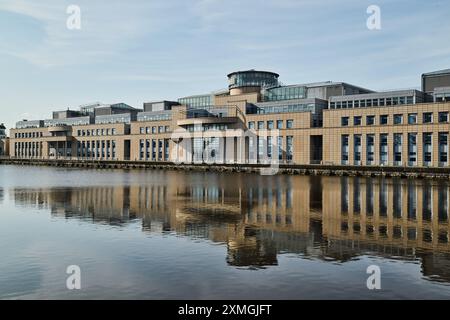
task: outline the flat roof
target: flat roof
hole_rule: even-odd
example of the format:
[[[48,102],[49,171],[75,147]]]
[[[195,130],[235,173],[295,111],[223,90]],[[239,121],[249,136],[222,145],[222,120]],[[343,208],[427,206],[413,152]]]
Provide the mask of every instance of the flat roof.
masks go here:
[[[277,77],[279,77],[279,74],[274,72],[269,71],[265,71],[261,70],[249,69],[251,70],[247,70],[237,71],[233,72],[227,75],[227,77],[231,77],[229,76],[240,73],[265,73],[275,75]]]
[[[450,74],[450,69],[442,69],[444,70],[439,70],[426,73],[423,73],[422,76],[423,78],[423,76],[438,75]]]

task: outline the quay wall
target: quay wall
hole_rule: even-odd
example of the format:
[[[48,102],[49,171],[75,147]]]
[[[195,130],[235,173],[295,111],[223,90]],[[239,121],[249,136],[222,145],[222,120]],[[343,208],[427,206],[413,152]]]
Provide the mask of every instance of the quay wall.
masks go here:
[[[176,170],[212,172],[231,172],[254,173],[261,173],[261,169],[268,169],[270,165],[256,164],[178,164],[171,162],[120,161],[96,160],[38,159],[22,159],[0,158],[0,165],[46,166],[74,168],[113,169],[142,169],[165,170]],[[315,165],[300,165],[280,164],[274,171],[275,174],[319,175],[328,176],[358,176],[375,177],[380,176],[389,177],[412,178],[429,178],[450,179],[450,167],[422,167],[378,166],[327,165],[325,164]]]

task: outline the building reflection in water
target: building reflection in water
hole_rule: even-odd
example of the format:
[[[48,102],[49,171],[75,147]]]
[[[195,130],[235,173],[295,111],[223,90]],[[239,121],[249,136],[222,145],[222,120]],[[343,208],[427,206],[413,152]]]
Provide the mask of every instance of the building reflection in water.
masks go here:
[[[382,178],[281,176],[269,177],[246,175],[187,175],[169,174],[164,181],[149,182],[144,185],[41,189],[14,189],[11,193],[17,205],[35,206],[39,208],[51,210],[53,216],[84,219],[97,223],[122,224],[142,221],[143,231],[151,233],[175,233],[192,238],[203,238],[215,242],[226,244],[228,251],[226,259],[228,264],[240,267],[262,267],[277,265],[279,253],[288,253],[320,259],[344,262],[355,257],[366,254],[405,260],[420,259],[424,275],[450,282],[450,263],[449,226],[449,184],[444,181],[387,179]],[[0,199],[3,193],[0,189]]]

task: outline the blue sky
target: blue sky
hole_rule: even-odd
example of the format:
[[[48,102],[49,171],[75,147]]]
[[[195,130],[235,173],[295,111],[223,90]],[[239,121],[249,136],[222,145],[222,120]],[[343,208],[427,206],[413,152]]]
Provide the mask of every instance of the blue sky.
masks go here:
[[[242,69],[263,69],[280,73],[280,80],[286,84],[331,80],[347,82],[376,90],[419,87],[421,73],[450,67],[450,2],[446,0],[399,0],[395,1],[369,0],[225,0],[133,0],[127,1],[105,0],[38,0],[0,0],[0,120],[10,127],[19,119],[50,118],[50,111],[98,101],[108,103],[121,101],[140,108],[143,102],[164,99],[175,99],[186,95],[206,93],[227,87],[226,73]],[[66,26],[67,14],[66,9],[72,3],[81,8],[81,30],[69,30]],[[367,7],[373,4],[381,8],[381,30],[370,30],[366,27]]]

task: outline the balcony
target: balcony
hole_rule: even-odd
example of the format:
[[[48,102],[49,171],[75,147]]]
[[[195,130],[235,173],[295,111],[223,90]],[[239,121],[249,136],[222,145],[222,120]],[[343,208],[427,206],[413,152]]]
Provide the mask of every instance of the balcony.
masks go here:
[[[239,116],[243,115],[241,110],[236,106],[211,106],[207,107],[190,109],[179,111],[181,115],[180,117],[181,119],[177,121],[177,126],[185,126],[199,123],[206,124],[226,124],[235,123],[239,121]]]

